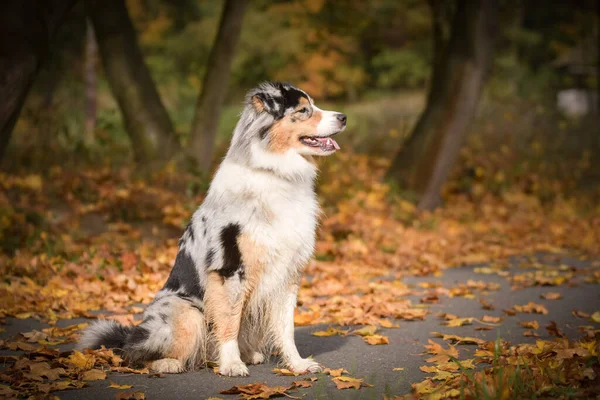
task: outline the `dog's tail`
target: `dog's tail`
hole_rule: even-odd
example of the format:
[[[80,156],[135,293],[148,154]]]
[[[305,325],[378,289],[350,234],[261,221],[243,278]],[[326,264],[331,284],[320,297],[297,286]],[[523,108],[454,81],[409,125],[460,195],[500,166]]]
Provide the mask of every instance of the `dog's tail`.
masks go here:
[[[77,347],[81,350],[85,348],[97,349],[103,346],[110,348],[123,349],[126,343],[126,339],[131,332],[133,327],[124,326],[113,320],[98,320],[86,329],[80,339]]]

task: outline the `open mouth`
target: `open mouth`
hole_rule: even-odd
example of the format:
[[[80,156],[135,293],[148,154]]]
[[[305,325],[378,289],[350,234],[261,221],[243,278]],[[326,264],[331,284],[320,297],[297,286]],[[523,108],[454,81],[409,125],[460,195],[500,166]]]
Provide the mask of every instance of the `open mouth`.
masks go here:
[[[336,141],[331,136],[325,137],[315,137],[305,136],[300,138],[300,141],[304,144],[310,147],[320,148],[322,151],[326,152],[338,150],[341,148]]]

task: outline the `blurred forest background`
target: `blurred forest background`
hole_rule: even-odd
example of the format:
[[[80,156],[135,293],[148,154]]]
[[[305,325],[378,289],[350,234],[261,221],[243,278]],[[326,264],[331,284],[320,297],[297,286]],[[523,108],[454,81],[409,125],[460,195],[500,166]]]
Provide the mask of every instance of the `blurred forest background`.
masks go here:
[[[488,195],[499,196],[513,187],[544,202],[576,193],[595,196],[600,169],[599,101],[599,4],[593,0],[544,2],[517,0],[408,0],[343,1],[317,0],[242,1],[160,0],[112,0],[108,1],[57,1],[35,11],[53,27],[34,39],[48,45],[45,50],[37,51],[34,72],[24,80],[31,86],[13,130],[10,117],[2,127],[2,180],[4,189],[33,186],[87,171],[102,171],[131,183],[141,179],[160,186],[183,182],[179,190],[191,196],[201,196],[230,139],[245,91],[264,80],[286,80],[308,91],[322,107],[346,112],[350,124],[339,140],[343,151],[321,162],[324,180],[335,177],[341,188],[350,183],[363,187],[365,182],[352,182],[354,168],[364,162],[370,180],[389,182],[386,190],[429,210],[455,195],[475,202]],[[25,48],[14,33],[32,24],[20,6],[9,7],[5,19],[11,18],[16,47]],[[12,216],[4,218],[4,229],[9,229],[18,203],[8,191],[3,201]],[[91,195],[82,187],[83,202],[98,200],[99,193]],[[334,207],[338,193],[325,198]],[[12,60],[4,58],[2,68],[7,71]]]

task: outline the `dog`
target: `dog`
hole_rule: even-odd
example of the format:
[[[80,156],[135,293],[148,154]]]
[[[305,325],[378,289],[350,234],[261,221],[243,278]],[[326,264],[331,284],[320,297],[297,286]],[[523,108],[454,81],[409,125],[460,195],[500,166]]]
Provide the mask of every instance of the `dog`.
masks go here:
[[[346,129],[346,116],[338,112],[320,110],[307,93],[287,83],[265,82],[247,93],[244,108],[234,131],[230,146],[212,181],[205,200],[193,215],[181,238],[174,266],[164,286],[144,312],[142,322],[134,327],[127,327],[110,320],[95,321],[83,334],[78,347],[96,349],[102,346],[121,349],[131,363],[145,365],[158,373],[177,373],[202,367],[209,361],[218,361],[220,374],[228,376],[248,376],[247,364],[261,364],[272,351],[279,353],[286,367],[297,373],[314,373],[323,370],[318,361],[300,356],[294,340],[294,313],[302,271],[313,254],[319,209],[314,187],[317,167],[312,156],[328,156],[341,148],[332,136]]]

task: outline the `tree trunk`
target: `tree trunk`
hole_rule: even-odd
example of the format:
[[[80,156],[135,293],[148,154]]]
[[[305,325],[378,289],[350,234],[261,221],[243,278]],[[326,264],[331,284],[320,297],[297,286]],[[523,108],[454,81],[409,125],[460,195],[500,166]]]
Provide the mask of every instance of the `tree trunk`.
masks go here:
[[[414,192],[420,199],[418,205],[420,209],[433,209],[441,203],[440,191],[457,157],[469,124],[475,114],[485,80],[491,63],[497,16],[497,5],[495,0],[458,0],[452,24],[450,38],[443,51],[443,58],[435,61],[426,108],[420,117],[411,136],[394,159],[387,176],[400,184],[401,188]],[[434,37],[434,54],[438,54],[441,44],[437,33]],[[433,7],[434,33],[438,30],[436,26],[436,13]]]
[[[85,70],[84,74],[85,84],[85,131],[84,135],[86,145],[90,145],[93,141],[97,117],[97,80],[96,65],[98,56],[97,51],[97,46],[93,28],[89,19],[87,23],[86,36],[85,59]]]
[[[6,1],[0,2],[0,54],[0,93],[2,98],[0,102],[0,161],[5,154],[12,132],[29,91],[44,59],[49,51],[52,38],[77,0],[48,0],[43,2],[34,0],[22,0],[20,1]]]
[[[220,114],[227,91],[232,61],[235,53],[235,47],[239,39],[247,0],[227,0],[224,7],[218,32],[210,53],[206,73],[203,80],[202,91],[197,101],[194,119],[192,123],[190,137],[189,155],[196,163],[201,170],[206,170],[211,167],[215,139],[217,132]]]
[[[160,98],[137,42],[136,33],[123,0],[86,0],[87,13],[91,19],[106,76],[111,89],[117,100],[125,122],[125,127],[131,140],[136,161],[141,164],[161,164],[170,158],[179,147],[173,126],[166,110]]]

